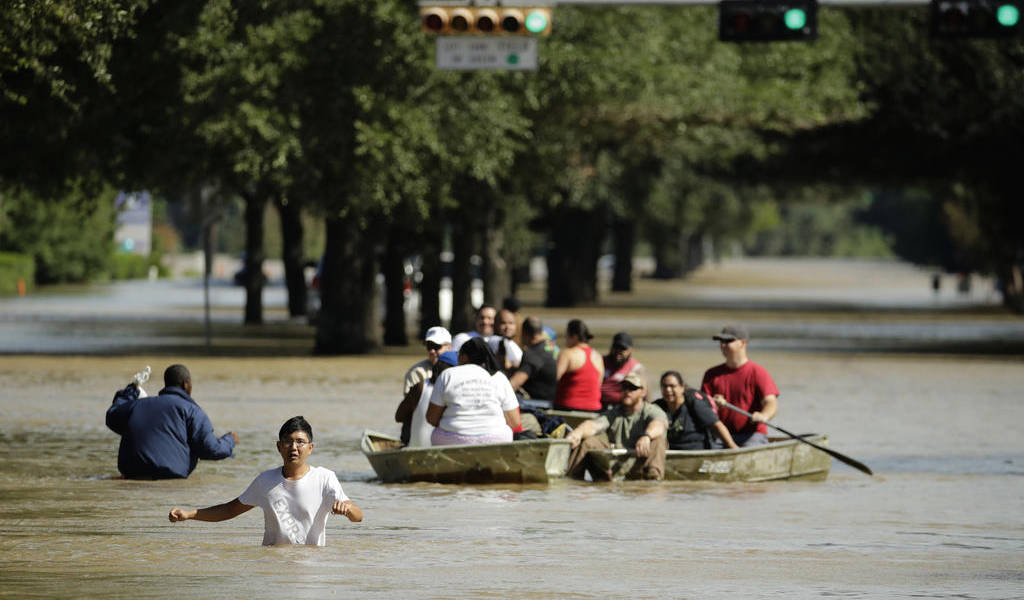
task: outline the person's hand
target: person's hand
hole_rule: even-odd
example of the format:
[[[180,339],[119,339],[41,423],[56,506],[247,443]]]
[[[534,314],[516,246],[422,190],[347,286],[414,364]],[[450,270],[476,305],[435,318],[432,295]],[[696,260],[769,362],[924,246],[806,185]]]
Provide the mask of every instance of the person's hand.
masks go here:
[[[335,501],[332,508],[332,511],[334,514],[341,515],[348,517],[351,515],[353,504],[349,499],[345,501]]]
[[[637,457],[644,458],[650,455],[651,439],[649,435],[645,434],[637,440],[635,447],[635,452]]]
[[[761,412],[756,411],[751,413],[750,419],[756,423],[765,423],[767,420]]]
[[[727,401],[723,395],[719,394],[715,394],[711,399],[720,407],[724,407]]]
[[[194,511],[184,510],[174,506],[170,511],[168,515],[169,521],[173,523],[189,520],[194,517]]]
[[[228,434],[233,438],[234,442],[237,445],[239,443],[239,439],[238,435],[234,432],[229,430]]]
[[[581,444],[582,436],[577,428],[563,438],[570,441],[570,447],[574,449]]]

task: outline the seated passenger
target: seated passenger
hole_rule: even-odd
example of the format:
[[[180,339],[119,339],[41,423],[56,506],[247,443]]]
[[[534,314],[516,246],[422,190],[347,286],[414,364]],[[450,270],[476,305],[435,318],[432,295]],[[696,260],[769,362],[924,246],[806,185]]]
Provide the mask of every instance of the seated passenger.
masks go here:
[[[433,326],[426,331],[424,342],[427,358],[412,365],[405,375],[403,387],[403,395],[408,393],[411,388],[418,383],[431,378],[431,372],[438,359],[439,355],[452,349],[451,345],[452,337],[446,328],[438,326]]]
[[[581,480],[588,471],[594,481],[611,479],[612,473],[596,468],[588,454],[590,450],[608,448],[609,443],[597,435],[607,430],[609,440],[613,446],[635,451],[637,458],[632,469],[626,475],[627,479],[650,479],[659,480],[664,477],[667,444],[665,435],[668,423],[665,413],[660,408],[644,401],[646,392],[644,381],[635,373],[629,373],[621,383],[623,392],[622,401],[595,419],[585,421],[565,437],[573,449],[570,455],[568,475]]]
[[[596,412],[601,410],[601,383],[604,371],[603,358],[587,342],[593,338],[584,322],[578,319],[573,319],[568,323],[566,333],[566,347],[558,355],[556,376],[558,380],[554,405],[555,409],[592,411]]]
[[[518,334],[518,325],[514,312],[504,309],[498,312],[495,328],[495,334],[486,340],[505,373],[510,374],[519,366],[523,356],[523,351],[515,340]]]
[[[431,440],[433,445],[469,444],[511,442],[513,438],[513,430],[522,428],[516,396],[487,343],[480,336],[470,339],[463,344],[458,355],[459,366],[451,367],[442,372],[434,385],[426,415],[427,422],[435,427]]]
[[[434,428],[426,420],[426,415],[429,404],[429,400],[438,377],[445,369],[458,364],[458,354],[452,350],[439,354],[435,363],[432,368],[432,376],[424,381],[420,381],[412,386],[396,410],[395,421],[402,423],[401,440],[406,447],[426,447],[431,445],[431,438]]]
[[[525,348],[521,362],[511,377],[510,382],[514,390],[518,393],[525,392],[532,400],[545,400],[550,401],[554,399],[557,381],[557,363],[552,353],[548,348],[551,344],[544,334],[541,322],[536,316],[530,316],[523,321],[522,330]]]
[[[489,340],[494,334],[494,327],[496,315],[496,311],[495,307],[489,304],[483,304],[477,309],[474,324],[474,330],[458,333],[453,337],[451,345],[451,350],[458,352],[466,341],[473,338],[481,337],[485,340]]]
[[[728,430],[718,417],[713,402],[699,391],[686,387],[682,375],[676,371],[667,371],[661,377],[660,384],[662,397],[653,403],[668,415],[669,424],[667,436],[669,450],[687,450],[708,449],[721,446],[716,444],[714,438],[716,434],[727,448],[738,448]]]
[[[622,397],[621,382],[628,373],[635,372],[646,381],[646,372],[644,366],[633,357],[634,343],[632,336],[626,332],[617,332],[613,338],[609,353],[603,357],[604,373],[601,389],[601,402],[604,407],[619,403]]]

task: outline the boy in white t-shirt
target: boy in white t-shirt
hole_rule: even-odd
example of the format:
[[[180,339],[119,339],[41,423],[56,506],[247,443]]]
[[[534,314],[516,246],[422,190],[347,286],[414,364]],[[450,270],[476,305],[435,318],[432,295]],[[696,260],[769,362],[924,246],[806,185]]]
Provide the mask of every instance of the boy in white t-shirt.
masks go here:
[[[168,516],[171,523],[192,519],[215,522],[231,519],[258,505],[263,509],[265,524],[263,545],[292,544],[324,546],[325,542],[325,524],[330,513],[344,515],[352,522],[362,522],[363,511],[345,495],[334,472],[322,467],[312,467],[306,462],[314,447],[311,425],[301,416],[291,418],[281,427],[277,447],[283,459],[283,467],[262,472],[239,497],[229,502],[205,508],[190,510],[173,507]]]

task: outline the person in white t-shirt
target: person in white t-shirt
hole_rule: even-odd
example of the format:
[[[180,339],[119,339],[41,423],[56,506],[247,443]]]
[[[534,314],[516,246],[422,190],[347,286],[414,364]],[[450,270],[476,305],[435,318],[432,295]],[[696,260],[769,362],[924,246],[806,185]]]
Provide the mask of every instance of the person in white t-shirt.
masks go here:
[[[488,344],[495,355],[504,372],[509,376],[520,365],[523,355],[523,350],[514,340],[518,334],[519,326],[514,312],[503,308],[498,314],[494,335],[487,339]]]
[[[311,426],[301,415],[285,421],[280,430],[277,448],[283,459],[283,467],[262,472],[239,497],[229,502],[205,508],[189,510],[173,507],[168,516],[171,523],[193,519],[214,522],[231,519],[257,506],[263,508],[265,525],[263,545],[293,544],[325,546],[325,524],[330,513],[346,516],[351,522],[362,522],[363,511],[346,496],[334,472],[322,467],[312,467],[306,463],[314,447]]]
[[[435,427],[426,422],[426,415],[433,389],[437,379],[444,370],[458,365],[458,354],[452,350],[439,354],[438,359],[432,368],[432,374],[430,378],[424,381],[420,381],[411,388],[397,408],[395,415],[396,422],[402,423],[400,438],[406,447],[428,447],[432,445],[431,437]]]
[[[459,366],[449,368],[442,372],[435,383],[427,410],[426,421],[435,427],[430,439],[433,445],[469,444],[511,442],[513,438],[513,430],[520,428],[521,424],[517,398],[488,344],[482,338],[471,338],[459,350]]]
[[[490,339],[494,334],[495,319],[497,314],[496,308],[492,305],[488,304],[483,304],[477,310],[474,325],[474,330],[458,333],[452,339],[451,346],[451,350],[459,352],[463,344],[468,340],[473,338],[482,337],[485,341]]]

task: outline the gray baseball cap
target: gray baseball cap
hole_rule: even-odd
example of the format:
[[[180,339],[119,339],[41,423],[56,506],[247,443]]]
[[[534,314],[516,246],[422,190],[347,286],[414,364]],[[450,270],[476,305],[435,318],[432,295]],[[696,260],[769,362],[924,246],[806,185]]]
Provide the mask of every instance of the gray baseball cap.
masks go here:
[[[725,342],[730,342],[736,339],[749,340],[749,335],[745,326],[741,325],[725,325],[718,335],[713,336],[713,340]]]

